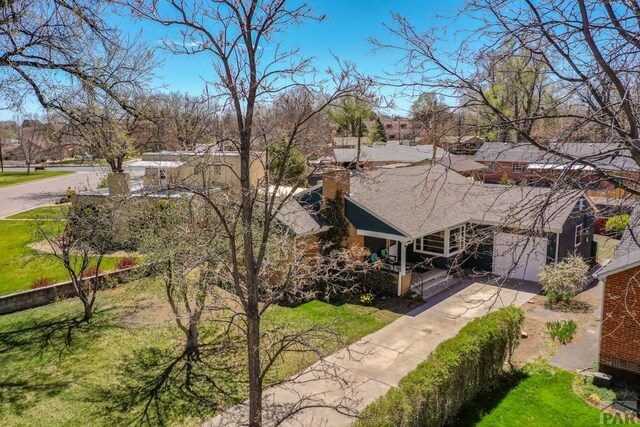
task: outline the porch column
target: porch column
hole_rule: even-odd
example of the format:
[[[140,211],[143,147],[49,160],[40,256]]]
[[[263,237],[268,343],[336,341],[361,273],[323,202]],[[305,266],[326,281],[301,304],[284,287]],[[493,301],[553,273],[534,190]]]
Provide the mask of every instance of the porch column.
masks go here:
[[[402,296],[402,280],[406,273],[406,247],[404,242],[400,241],[398,243],[400,246],[400,250],[399,254],[400,258],[400,271],[398,277],[398,296]]]

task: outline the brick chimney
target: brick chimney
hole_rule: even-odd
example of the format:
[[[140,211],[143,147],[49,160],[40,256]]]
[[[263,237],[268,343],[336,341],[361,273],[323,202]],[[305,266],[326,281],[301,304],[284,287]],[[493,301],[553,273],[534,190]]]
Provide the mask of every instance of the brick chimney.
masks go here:
[[[131,193],[130,186],[130,177],[129,173],[119,172],[114,173],[110,173],[107,177],[107,184],[109,191],[109,197],[129,197]]]
[[[349,171],[343,168],[336,168],[328,171],[324,174],[322,179],[323,193],[323,199],[334,199],[339,192],[343,195],[350,192],[350,178]]]

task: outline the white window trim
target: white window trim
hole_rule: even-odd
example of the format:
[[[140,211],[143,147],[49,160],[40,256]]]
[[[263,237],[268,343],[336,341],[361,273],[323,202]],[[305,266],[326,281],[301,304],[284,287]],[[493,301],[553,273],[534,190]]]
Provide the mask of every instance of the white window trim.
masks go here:
[[[420,240],[420,247],[423,247],[423,243],[422,239],[427,236],[423,236],[418,239],[414,240],[413,245],[413,251],[417,253],[436,256],[443,257],[449,257],[458,254],[464,250],[466,234],[466,225],[462,225],[454,228],[445,230],[444,237],[444,253],[439,253],[422,250],[417,250],[418,240]],[[454,229],[461,229],[461,239],[459,247],[457,251],[450,252],[450,232]]]
[[[575,226],[574,246],[575,247],[581,246],[582,242],[583,228],[583,224],[579,224]]]
[[[525,173],[526,171],[526,165],[521,163],[513,163],[512,166],[512,172],[515,173]],[[521,168],[523,170],[516,170],[516,168],[520,169]]]

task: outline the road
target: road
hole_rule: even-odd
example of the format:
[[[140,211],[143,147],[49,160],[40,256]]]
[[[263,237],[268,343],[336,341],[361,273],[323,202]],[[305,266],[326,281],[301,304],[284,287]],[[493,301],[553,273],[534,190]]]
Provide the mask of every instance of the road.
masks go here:
[[[0,218],[40,206],[55,203],[66,195],[66,191],[69,187],[77,191],[95,189],[102,179],[107,174],[109,169],[105,167],[56,167],[49,170],[66,170],[76,172],[72,174],[15,185],[0,188]],[[142,168],[128,171],[137,177],[143,173]],[[12,168],[13,172],[21,169]]]

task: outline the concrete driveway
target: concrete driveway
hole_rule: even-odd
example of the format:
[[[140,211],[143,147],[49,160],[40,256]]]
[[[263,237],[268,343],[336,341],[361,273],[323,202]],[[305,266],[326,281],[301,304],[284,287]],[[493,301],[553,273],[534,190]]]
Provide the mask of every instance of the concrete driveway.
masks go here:
[[[0,219],[19,212],[41,206],[55,203],[63,197],[69,187],[75,190],[95,189],[103,177],[107,174],[109,169],[105,167],[56,167],[49,170],[67,170],[75,172],[72,174],[4,187],[0,187]],[[132,170],[128,171],[136,176],[143,174],[144,170]],[[13,168],[8,170],[16,171],[20,169]]]
[[[265,391],[265,425],[274,424],[267,421],[278,418],[284,413],[296,413],[282,424],[286,426],[347,426],[351,424],[356,414],[374,400],[384,394],[431,353],[439,343],[454,336],[466,323],[491,311],[511,304],[522,306],[539,292],[538,284],[512,282],[498,291],[497,287],[468,280],[440,294],[427,303],[363,339],[315,364],[286,383]],[[246,425],[246,407],[240,405],[208,422],[206,426]]]

